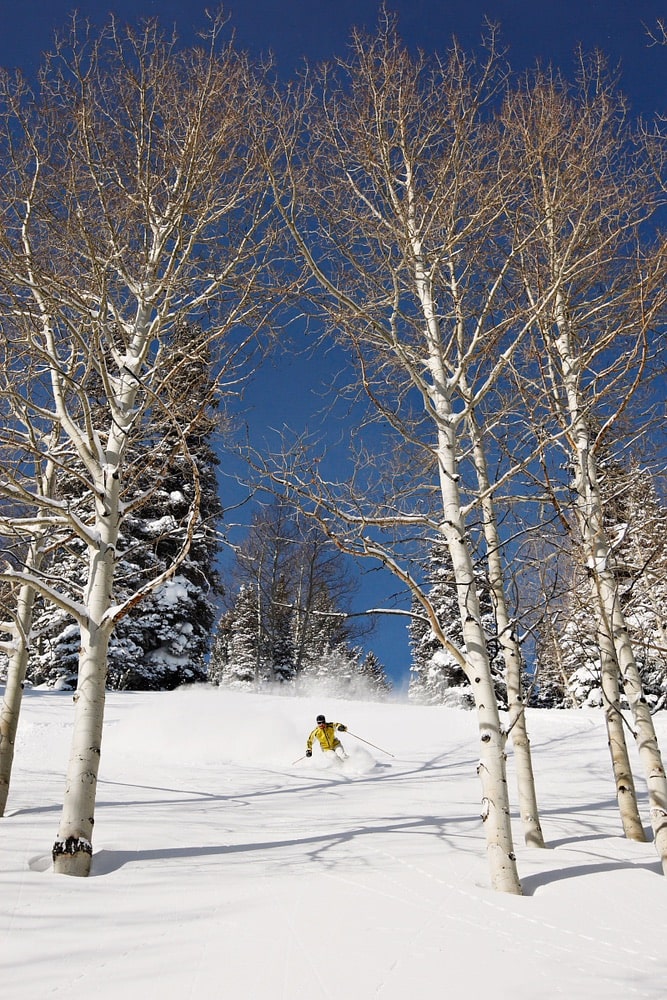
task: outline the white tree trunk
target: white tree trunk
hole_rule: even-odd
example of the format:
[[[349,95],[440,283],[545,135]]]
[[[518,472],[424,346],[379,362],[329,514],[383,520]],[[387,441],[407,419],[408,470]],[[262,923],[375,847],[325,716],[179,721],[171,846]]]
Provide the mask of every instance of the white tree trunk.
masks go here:
[[[2,707],[0,711],[0,816],[4,816],[9,790],[14,757],[14,749],[20,714],[24,684],[27,670],[36,590],[30,583],[23,583],[19,590],[15,613],[14,644],[8,659],[7,679]],[[25,568],[28,574],[39,574],[44,558],[43,550],[45,541],[52,534],[47,527],[32,528],[32,538],[25,557]],[[49,458],[43,467],[39,462],[35,464],[37,492],[45,498],[52,498],[55,489],[57,464]],[[44,451],[48,456],[57,445],[59,432],[57,428],[44,438]]]
[[[630,706],[636,731],[636,740],[648,791],[651,824],[653,829],[656,849],[661,860],[663,872],[667,876],[667,780],[651,712],[643,692],[642,684],[619,599],[617,582],[608,570],[600,574],[599,587],[604,610],[611,624],[615,650],[624,685],[624,690]]]
[[[468,425],[472,436],[475,463],[482,506],[489,578],[494,606],[497,635],[503,654],[509,713],[509,727],[514,753],[519,805],[525,843],[530,847],[544,848],[545,844],[540,822],[531,752],[526,720],[522,681],[522,661],[519,643],[508,613],[501,553],[501,547],[482,436],[473,412]]]
[[[55,873],[85,877],[89,874],[92,857],[92,837],[103,728],[108,645],[112,627],[107,615],[112,603],[116,549],[120,516],[120,470],[125,447],[126,431],[119,419],[109,435],[106,455],[109,460],[96,478],[96,542],[89,547],[89,574],[83,603],[87,610],[87,620],[80,625],[81,643],[75,699],[75,717],[60,826],[52,851]],[[122,405],[118,410],[129,425],[135,390],[128,388],[125,380],[120,380],[119,399]]]
[[[94,624],[88,629],[81,629],[82,654],[79,664],[78,682],[75,697],[75,717],[60,825],[53,849],[54,869],[56,873],[84,877],[89,875],[92,857],[92,837],[104,715],[106,668],[108,633]]]
[[[636,727],[639,752],[648,788],[650,811],[656,846],[665,874],[667,874],[667,781],[653,722],[643,691],[620,600],[618,585],[612,569],[612,552],[604,525],[603,503],[598,480],[596,458],[590,447],[589,430],[579,384],[580,364],[571,347],[569,327],[564,300],[559,293],[556,300],[558,335],[554,341],[561,361],[563,382],[572,429],[571,435],[575,456],[577,502],[575,508],[597,606],[601,633],[612,637],[616,657]],[[614,748],[615,755],[620,755],[622,748],[617,743]],[[631,768],[624,761],[621,767],[628,774]]]
[[[31,631],[35,591],[30,585],[22,585],[19,591],[16,610],[16,635],[13,648],[8,658],[7,678],[2,706],[0,710],[0,816],[4,816],[10,785],[15,743],[18,726],[29,653],[29,636]],[[28,562],[31,569],[39,569],[39,556],[33,544]]]
[[[513,845],[510,808],[506,774],[505,733],[502,729],[476,589],[474,569],[463,518],[456,453],[457,447],[456,422],[447,390],[448,382],[441,355],[441,335],[430,283],[417,236],[412,236],[415,270],[415,281],[425,320],[431,382],[431,403],[437,426],[437,455],[443,511],[442,529],[451,557],[463,632],[468,675],[476,707],[480,738],[480,759],[478,770],[482,785],[482,816],[485,823],[487,851],[493,889],[521,895],[521,888]]]
[[[493,889],[520,895],[521,889],[513,846],[505,751],[506,736],[501,724],[478,602],[473,567],[463,536],[463,526],[455,520],[454,507],[460,512],[460,503],[443,495],[445,506],[445,533],[452,559],[462,621],[468,674],[476,707],[480,744],[480,757],[478,772],[482,786],[482,817],[485,823],[487,852]],[[453,482],[446,486],[446,476],[443,490],[459,492]]]
[[[633,776],[630,765],[625,732],[625,725],[620,706],[619,681],[619,666],[612,640],[605,623],[598,631],[598,638],[601,660],[601,680],[608,740],[619,810],[625,836],[636,841],[645,842],[646,836],[639,813]]]

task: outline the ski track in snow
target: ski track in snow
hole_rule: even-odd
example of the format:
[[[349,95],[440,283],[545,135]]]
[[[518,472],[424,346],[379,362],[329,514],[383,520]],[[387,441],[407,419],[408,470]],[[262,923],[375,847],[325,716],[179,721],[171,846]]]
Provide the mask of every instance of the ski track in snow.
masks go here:
[[[3,984],[13,1000],[183,1000],[220,995],[229,1000],[254,1000],[267,992],[278,1000],[403,1000],[441,990],[452,1000],[479,1000],[492,993],[497,1000],[663,1000],[667,978],[663,931],[667,920],[667,888],[653,846],[628,843],[620,835],[600,718],[577,713],[530,713],[543,826],[555,847],[546,851],[515,847],[528,895],[516,897],[490,891],[475,765],[475,721],[469,713],[409,706],[325,702],[327,711],[396,751],[391,762],[349,742],[350,760],[333,766],[319,756],[293,766],[321,701],[225,693],[206,688],[155,695],[111,695],[98,794],[92,878],[75,881],[51,875],[49,850],[58,822],[62,775],[54,770],[70,708],[68,700],[38,694],[26,697],[23,744],[17,751],[9,814],[4,818],[0,880],[5,917],[0,914],[0,946],[9,958]]]

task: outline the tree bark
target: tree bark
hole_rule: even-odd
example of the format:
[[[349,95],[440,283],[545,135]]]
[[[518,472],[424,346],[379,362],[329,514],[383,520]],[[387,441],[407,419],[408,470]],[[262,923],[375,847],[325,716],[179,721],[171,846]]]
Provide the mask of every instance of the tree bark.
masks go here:
[[[19,588],[15,617],[13,648],[8,658],[7,679],[0,717],[0,816],[4,816],[10,787],[15,747],[30,649],[30,640],[36,591],[30,583],[24,583]],[[43,555],[48,529],[33,528],[25,559],[25,568],[29,574],[39,573],[43,562]],[[39,494],[46,498],[52,498],[55,488],[57,464],[48,458],[44,467],[37,463],[36,487]],[[51,451],[58,439],[58,430],[47,436],[45,443],[47,452]]]
[[[643,694],[640,678],[620,602],[618,583],[611,568],[612,552],[604,525],[603,503],[598,479],[596,458],[591,445],[585,403],[579,386],[580,362],[573,351],[564,298],[559,291],[557,298],[557,335],[554,339],[554,345],[560,359],[564,393],[572,428],[570,436],[575,464],[576,512],[588,571],[592,580],[599,624],[599,635],[611,637],[617,662],[634,719],[640,756],[648,789],[651,821],[654,833],[656,849],[660,857],[663,871],[667,875],[667,780],[651,714]],[[629,774],[631,770],[623,742],[609,735],[615,763],[615,776]],[[631,796],[624,791],[621,796],[626,810],[631,807]],[[610,650],[603,653],[603,663],[606,669],[610,661]]]
[[[442,362],[441,331],[420,241],[413,226],[411,177],[407,180],[408,212],[416,289],[424,315],[431,386],[431,401],[437,429],[437,457],[443,512],[443,532],[451,557],[464,639],[467,670],[476,707],[480,738],[480,760],[478,771],[482,784],[482,816],[485,823],[487,850],[493,887],[499,891],[522,894],[513,845],[510,807],[506,774],[505,733],[502,729],[476,588],[474,569],[463,519],[456,452],[457,448],[456,422],[446,388],[448,381]]]
[[[76,708],[60,825],[52,852],[55,873],[83,877],[89,876],[92,859],[92,839],[104,716],[106,664],[108,633],[93,623],[88,629],[82,628],[81,633],[83,654],[80,660],[78,682],[75,697]]]
[[[0,710],[0,816],[4,816],[9,792],[16,740],[29,653],[29,638],[31,629],[35,592],[34,588],[26,584],[20,587],[15,614],[16,618],[16,632],[13,649],[8,658],[7,678],[2,706]],[[34,545],[31,546],[32,557],[27,560],[31,569],[39,569],[39,557]]]
[[[624,691],[629,703],[633,718],[639,755],[647,785],[651,823],[654,835],[656,849],[661,861],[663,872],[667,876],[667,779],[655,728],[649,706],[644,695],[639,672],[628,633],[627,626],[619,601],[617,583],[612,574],[607,571],[600,575],[599,586],[603,606],[612,625],[614,645],[623,681]]]
[[[501,553],[501,545],[482,435],[472,410],[468,424],[473,441],[474,460],[478,479],[478,491],[482,501],[483,523],[490,586],[494,605],[497,635],[504,658],[509,718],[509,732],[513,744],[520,813],[525,841],[528,847],[544,848],[545,844],[540,822],[531,752],[526,719],[522,679],[522,656],[515,630],[508,613]]]
[[[8,486],[0,477],[0,496],[27,506],[36,522],[53,524],[88,554],[88,576],[82,593],[52,572],[48,581],[12,563],[0,568],[0,578],[31,586],[63,609],[81,628],[81,646],[73,736],[61,822],[53,852],[56,872],[88,874],[101,739],[108,642],[116,622],[175,573],[189,552],[200,511],[199,476],[185,436],[191,400],[181,410],[174,381],[188,358],[176,341],[182,324],[198,324],[208,332],[197,348],[210,347],[211,399],[227,380],[235,393],[254,363],[258,334],[273,303],[267,273],[276,238],[257,151],[258,133],[253,115],[259,83],[246,59],[221,39],[225,18],[219,12],[209,17],[205,45],[181,49],[152,21],[136,32],[113,23],[97,35],[76,20],[40,73],[37,97],[20,78],[5,74],[0,80],[0,121],[14,140],[3,147],[0,192],[4,224],[0,237],[0,327],[4,335],[2,385],[10,420],[0,431],[1,446],[21,438],[21,457],[8,459],[15,478]],[[140,440],[168,459],[178,457],[193,474],[187,510],[171,530],[176,550],[165,566],[114,605],[114,576],[122,524],[152,491],[131,494],[138,478],[127,458],[129,443]],[[45,455],[39,429],[49,420],[62,434],[55,460],[75,478],[77,495],[55,500],[24,484],[25,470]]]
[[[88,619],[81,624],[81,648],[75,704],[75,716],[60,826],[52,851],[55,873],[86,877],[89,873],[92,856],[92,837],[104,718],[105,691],[109,637],[113,626],[107,615],[112,603],[115,566],[115,554],[119,536],[121,479],[120,474],[137,384],[132,378],[128,387],[126,377],[119,382],[119,399],[123,401],[124,420],[120,418],[108,436],[107,462],[97,480],[96,527],[97,542],[89,547],[89,569],[84,604],[88,612]]]
[[[619,811],[625,836],[639,842],[646,842],[646,836],[639,812],[634,781],[630,764],[625,733],[625,725],[620,706],[619,679],[619,666],[612,640],[605,622],[603,627],[599,627],[598,634],[601,662],[601,683],[604,700],[605,719]],[[597,594],[593,593],[594,601],[597,605]]]

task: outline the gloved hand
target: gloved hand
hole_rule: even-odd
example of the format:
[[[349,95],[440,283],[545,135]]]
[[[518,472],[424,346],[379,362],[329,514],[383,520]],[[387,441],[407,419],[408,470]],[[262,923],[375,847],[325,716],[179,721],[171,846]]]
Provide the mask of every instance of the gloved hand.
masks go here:
[[[307,750],[305,756],[309,758],[312,757],[312,750]]]
[[[342,732],[348,731],[346,726],[341,724],[341,725],[338,726],[338,730]]]

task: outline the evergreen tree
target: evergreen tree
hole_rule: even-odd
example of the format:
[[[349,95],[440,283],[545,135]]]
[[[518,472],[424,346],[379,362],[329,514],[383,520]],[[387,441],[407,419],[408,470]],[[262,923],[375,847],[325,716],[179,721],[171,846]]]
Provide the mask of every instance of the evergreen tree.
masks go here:
[[[667,509],[661,504],[650,472],[633,463],[626,471],[610,463],[604,466],[603,489],[607,498],[605,510],[608,529],[613,541],[613,552],[616,574],[620,582],[620,594],[634,653],[640,672],[644,694],[654,710],[667,704]]]
[[[188,555],[174,576],[150,594],[119,621],[109,643],[107,685],[111,689],[168,689],[205,679],[213,625],[216,617],[215,599],[221,589],[214,563],[218,549],[215,527],[221,513],[216,474],[218,460],[210,443],[219,423],[211,398],[208,354],[200,331],[184,325],[177,329],[163,361],[171,375],[163,385],[164,398],[155,402],[155,422],[132,447],[128,478],[129,484],[124,500],[129,509],[119,539],[115,600],[119,603],[132,595],[142,583],[159,575],[179,550],[185,528],[184,523],[195,487],[192,465],[183,459],[181,435],[194,465],[201,495],[200,516]],[[65,612],[37,598],[27,678],[33,683],[62,687],[75,687],[78,667],[79,629]],[[53,555],[61,580],[68,581],[73,596],[80,592],[86,569],[80,543],[73,542]],[[59,489],[72,508],[76,508],[76,469],[60,481]],[[165,434],[160,424],[160,412],[175,411],[177,399],[180,426]],[[95,379],[91,376],[91,401],[95,403]]]
[[[562,659],[567,679],[567,690],[575,705],[591,707],[601,707],[604,703],[602,684],[601,657],[600,648],[596,634],[596,623],[588,606],[576,606],[572,603],[570,616],[564,628],[561,639]]]
[[[388,679],[384,668],[376,654],[370,650],[366,655],[360,667],[360,672],[371,694],[377,698],[381,699],[385,697],[391,689],[391,685]]]
[[[640,672],[644,695],[654,711],[667,703],[667,512],[661,504],[651,474],[633,464],[626,468],[608,457],[601,464],[600,484],[604,500],[604,525],[612,544],[613,571],[619,583],[619,594],[633,650]],[[601,656],[597,634],[597,623],[590,604],[590,583],[586,568],[576,565],[574,548],[572,555],[570,584],[562,598],[558,616],[563,623],[559,635],[553,627],[538,645],[540,690],[558,672],[562,681],[550,685],[555,693],[550,704],[542,694],[533,703],[539,705],[552,704],[556,707],[575,705],[600,706],[604,703],[601,682]]]
[[[315,692],[339,698],[360,699],[367,695],[368,689],[361,668],[361,649],[344,644],[334,647],[327,644],[319,655],[310,659],[304,666],[298,678],[298,689],[305,693]]]
[[[258,637],[257,619],[258,615],[258,605],[256,592],[249,585],[243,585],[237,595],[233,608],[224,614],[220,621],[213,648],[209,673],[209,681],[222,686],[242,687],[252,684],[256,685],[266,679]]]
[[[408,694],[410,700],[425,704],[445,704],[472,708],[474,703],[469,682],[462,668],[449,651],[443,648],[425,619],[420,605],[413,599],[409,636],[412,655],[411,672]],[[425,568],[426,591],[447,636],[463,650],[465,650],[458,600],[448,549],[442,541],[436,540],[430,545],[428,562]],[[502,658],[499,654],[492,605],[488,590],[481,579],[477,589],[496,692],[500,706],[507,705]]]
[[[212,654],[209,676],[214,682],[227,682],[228,635],[235,635],[235,617],[245,605],[241,595],[250,590],[256,603],[252,624],[255,631],[255,644],[261,666],[251,680],[290,682],[303,674],[311,678],[319,676],[325,664],[340,674],[340,663],[347,663],[356,656],[349,653],[348,647],[354,633],[346,614],[346,606],[355,586],[342,556],[313,527],[303,528],[291,506],[282,499],[255,512],[246,540],[238,547],[227,593],[227,611],[223,616]]]
[[[556,639],[557,631],[555,623],[558,619],[558,614],[549,610],[537,631],[535,651],[535,673],[530,692],[530,707],[551,708],[563,708],[576,707],[577,703],[569,689],[562,645]]]
[[[270,615],[271,619],[271,644],[267,651],[267,660],[271,663],[272,673],[272,679],[282,682],[293,680],[295,675],[295,644],[294,611],[289,604],[289,587],[282,577],[278,582],[275,592],[275,599],[271,607]]]
[[[344,648],[353,636],[345,615],[330,593],[327,583],[323,582],[312,595],[310,607],[307,614],[303,614],[298,618],[296,641],[300,650],[299,671],[306,670],[310,664],[323,656],[326,650]]]

